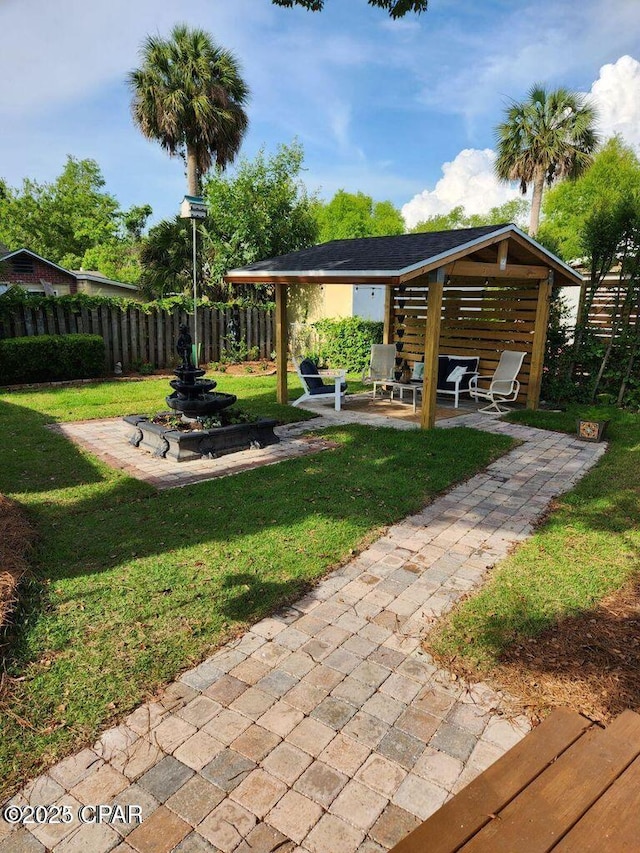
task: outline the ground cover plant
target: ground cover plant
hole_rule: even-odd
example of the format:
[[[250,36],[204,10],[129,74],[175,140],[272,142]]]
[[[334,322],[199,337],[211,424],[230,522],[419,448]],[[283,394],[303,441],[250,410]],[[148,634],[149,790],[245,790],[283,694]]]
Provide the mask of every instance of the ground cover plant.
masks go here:
[[[423,432],[348,426],[327,430],[335,449],[226,478],[162,492],[109,468],[45,427],[56,419],[123,414],[157,404],[159,386],[165,394],[167,383],[145,380],[138,383],[116,383],[50,391],[13,393],[0,397],[0,428],[9,440],[0,471],[0,489],[26,509],[39,541],[5,667],[0,713],[0,776],[7,791],[57,758],[92,741],[96,733],[250,623],[299,596],[308,585],[377,536],[385,526],[417,510],[435,494],[480,469],[511,446],[510,439],[465,429]],[[265,410],[264,402],[274,398],[273,377],[230,380],[224,389],[237,394],[243,381],[252,389],[242,393],[242,408]],[[303,416],[298,410],[286,410],[290,418]]]
[[[496,568],[483,588],[456,607],[428,639],[428,649],[457,672],[472,679],[490,679],[519,697],[534,717],[561,703],[606,721],[627,707],[640,709],[640,586],[640,415],[605,407],[587,410],[576,405],[563,412],[525,411],[511,414],[510,421],[575,433],[577,417],[610,416],[608,452],[574,489],[556,500],[552,512],[532,537]]]

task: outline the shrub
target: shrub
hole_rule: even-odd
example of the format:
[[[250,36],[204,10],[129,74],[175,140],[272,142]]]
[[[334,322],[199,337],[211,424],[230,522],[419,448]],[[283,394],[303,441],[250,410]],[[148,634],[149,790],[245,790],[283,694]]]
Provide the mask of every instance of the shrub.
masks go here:
[[[71,334],[69,335],[44,335],[0,340],[0,384],[7,384],[55,381],[82,378],[93,378],[103,375],[105,371],[105,346],[102,337],[95,335]]]
[[[351,317],[342,319],[326,319],[319,321],[314,324],[320,336],[319,354],[322,361],[327,363],[331,368],[343,368],[352,372],[359,372],[363,370],[369,365],[370,360],[371,344],[382,343],[383,333],[383,323],[363,319],[359,317]]]

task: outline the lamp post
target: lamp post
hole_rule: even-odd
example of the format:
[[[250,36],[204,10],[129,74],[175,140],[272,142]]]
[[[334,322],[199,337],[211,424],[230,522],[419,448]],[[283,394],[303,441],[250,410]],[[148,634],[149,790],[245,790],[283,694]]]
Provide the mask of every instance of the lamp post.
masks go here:
[[[198,368],[199,360],[198,325],[197,322],[197,254],[196,250],[197,242],[197,229],[196,224],[198,219],[205,219],[207,214],[207,207],[204,199],[199,196],[195,196],[185,195],[180,208],[180,218],[191,218],[192,226],[192,242],[193,284],[194,324],[194,365]]]

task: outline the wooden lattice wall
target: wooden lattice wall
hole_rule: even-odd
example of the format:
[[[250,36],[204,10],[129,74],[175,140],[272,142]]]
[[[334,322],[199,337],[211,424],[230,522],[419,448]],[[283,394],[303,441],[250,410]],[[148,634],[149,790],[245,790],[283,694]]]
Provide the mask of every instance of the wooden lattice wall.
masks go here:
[[[480,356],[479,370],[482,375],[491,375],[496,367],[501,353],[504,349],[528,353],[518,378],[521,384],[519,401],[524,403],[528,389],[538,294],[537,282],[530,280],[521,280],[478,285],[478,278],[452,277],[444,287],[439,354]],[[394,287],[393,298],[394,327],[393,338],[401,348],[397,359],[406,359],[410,365],[423,360],[425,327],[427,306],[427,287],[423,284]]]

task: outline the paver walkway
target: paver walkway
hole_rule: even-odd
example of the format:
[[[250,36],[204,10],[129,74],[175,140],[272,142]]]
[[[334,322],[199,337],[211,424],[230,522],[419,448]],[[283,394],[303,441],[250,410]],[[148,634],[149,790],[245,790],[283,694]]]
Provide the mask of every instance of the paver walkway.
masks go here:
[[[138,708],[123,724],[104,733],[94,747],[63,761],[13,799],[14,803],[69,805],[75,815],[82,804],[113,803],[141,805],[144,819],[140,825],[73,823],[23,828],[6,837],[9,827],[0,822],[0,853],[23,851],[150,853],[309,851],[313,853],[379,853],[388,849],[523,736],[529,726],[524,718],[509,719],[500,713],[501,697],[485,685],[461,686],[421,651],[421,639],[433,621],[482,579],[485,571],[530,533],[552,497],[570,488],[604,451],[604,445],[582,444],[572,437],[504,423],[476,414],[453,418],[446,426],[469,425],[514,436],[524,443],[477,475],[398,525],[290,608],[264,620],[169,686],[161,699]],[[325,414],[326,422],[335,422],[337,413]]]
[[[277,463],[285,459],[317,452],[335,446],[321,437],[303,435],[309,428],[301,430],[298,424],[275,427],[275,431],[280,439],[280,443],[240,453],[235,453],[209,459],[205,458],[184,462],[161,458],[130,445],[129,438],[135,430],[121,418],[106,419],[54,424],[49,425],[50,429],[65,436],[111,466],[124,471],[130,476],[144,481],[161,490],[226,476],[266,465]]]

